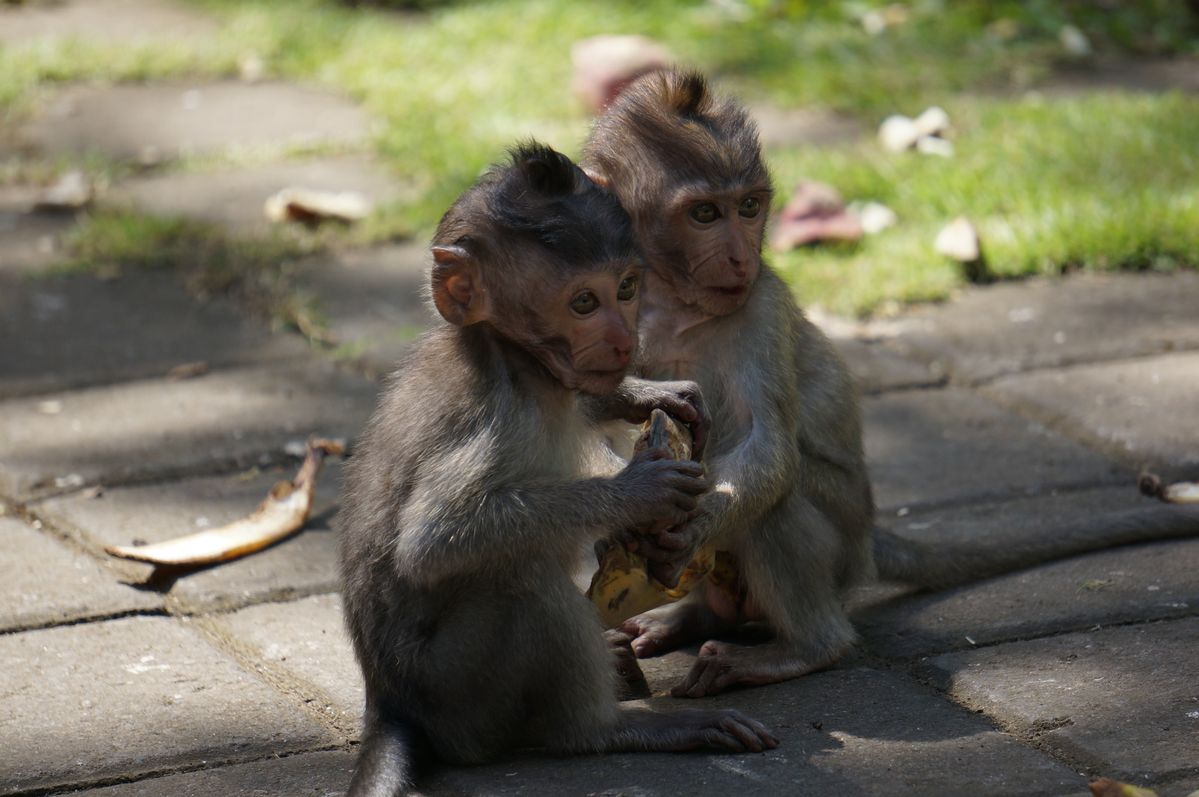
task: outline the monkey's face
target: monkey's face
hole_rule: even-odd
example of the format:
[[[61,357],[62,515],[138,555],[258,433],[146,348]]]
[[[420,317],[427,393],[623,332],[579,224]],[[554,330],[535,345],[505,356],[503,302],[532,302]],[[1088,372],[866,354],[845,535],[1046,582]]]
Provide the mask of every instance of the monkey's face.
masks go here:
[[[637,344],[637,315],[640,302],[641,265],[624,262],[604,265],[596,270],[574,275],[561,283],[542,284],[545,295],[530,294],[524,308],[531,316],[521,329],[502,329],[505,333],[523,345],[567,388],[600,395],[614,392],[623,379]]]
[[[728,315],[741,307],[746,301],[760,271],[762,237],[771,194],[769,186],[756,186],[725,191],[691,190],[683,191],[671,205],[667,226],[651,243],[654,264],[684,302],[714,316]]]

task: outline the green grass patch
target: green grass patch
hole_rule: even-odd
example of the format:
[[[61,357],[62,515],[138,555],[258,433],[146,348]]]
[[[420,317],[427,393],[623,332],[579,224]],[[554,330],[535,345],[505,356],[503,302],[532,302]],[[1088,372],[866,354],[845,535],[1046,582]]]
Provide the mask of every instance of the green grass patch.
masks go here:
[[[994,100],[958,98],[947,107],[957,127],[955,158],[943,159],[911,153],[886,153],[872,140],[846,149],[820,150],[791,148],[769,153],[782,203],[790,186],[805,176],[835,184],[848,199],[875,199],[895,209],[901,224],[854,247],[818,247],[775,256],[774,261],[804,298],[842,312],[869,313],[890,300],[907,301],[942,297],[965,280],[958,265],[933,253],[932,243],[939,229],[955,216],[965,215],[978,225],[990,269],[999,277],[1062,272],[1069,269],[1171,269],[1199,262],[1199,99],[1178,94],[1155,97],[1121,94],[1097,94],[1070,98]]]
[[[298,260],[322,248],[320,237],[281,232],[267,237],[244,238],[233,236],[217,225],[187,219],[122,212],[102,212],[87,216],[65,241],[67,256],[57,268],[56,273],[83,271],[113,275],[136,269],[173,269],[183,274],[188,289],[199,296],[230,295],[279,326],[296,329],[316,345],[329,343],[324,320],[315,297],[294,289],[290,274]]]
[[[17,118],[54,84],[86,80],[128,81],[236,74],[239,58],[260,58],[266,76],[322,84],[350,93],[378,120],[372,144],[399,178],[415,186],[415,198],[388,205],[347,236],[355,244],[429,231],[450,202],[514,141],[532,136],[577,154],[589,121],[569,93],[571,43],[601,33],[641,33],[661,40],[684,62],[712,73],[720,86],[750,99],[836,108],[859,116],[871,127],[889,112],[915,113],[931,102],[946,106],[960,128],[953,160],[884,154],[872,141],[833,151],[791,148],[770,153],[781,190],[803,175],[832,182],[850,198],[878,198],[902,214],[902,226],[855,247],[811,249],[776,259],[804,297],[841,311],[870,312],[890,302],[942,297],[962,280],[955,266],[932,255],[931,242],[942,223],[964,214],[980,225],[992,271],[1003,276],[1086,268],[1163,268],[1196,263],[1196,100],[1186,98],[1109,96],[1039,102],[1017,96],[1070,58],[1057,38],[1063,24],[1079,26],[1101,53],[1199,53],[1196,15],[1178,0],[1110,4],[1084,0],[953,0],[910,0],[904,20],[872,36],[861,23],[862,14],[892,4],[880,1],[728,0],[721,2],[646,0],[491,0],[420,4],[422,13],[350,6],[330,0],[191,0],[221,21],[220,31],[204,40],[116,46],[76,41],[30,43],[0,48],[0,122]],[[135,224],[124,216],[97,220],[80,240],[106,241],[88,257],[113,251],[124,234],[125,261],[187,258],[188,230],[104,229]],[[229,244],[218,253],[233,271],[243,255],[251,276],[259,271],[254,251],[240,252]],[[132,249],[166,240],[165,250],[137,255]]]

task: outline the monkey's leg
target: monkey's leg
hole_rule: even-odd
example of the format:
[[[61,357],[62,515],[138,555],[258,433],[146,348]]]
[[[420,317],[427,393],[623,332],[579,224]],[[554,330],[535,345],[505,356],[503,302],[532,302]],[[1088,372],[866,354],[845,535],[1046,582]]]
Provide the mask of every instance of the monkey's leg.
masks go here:
[[[779,682],[830,666],[848,651],[856,638],[842,604],[840,574],[845,571],[847,548],[843,534],[797,490],[776,507],[759,527],[746,533],[737,554],[751,600],[777,635],[773,641],[751,647],[711,640],[701,646],[699,657],[687,676],[671,690],[674,697],[699,697],[715,694],[735,685],[752,686]]]
[[[620,630],[632,637],[632,649],[639,659],[661,654],[726,631],[735,626],[736,620],[724,619],[715,614],[709,606],[704,590],[700,588],[693,591],[679,601],[656,608],[630,618],[620,625]]]
[[[642,709],[624,709],[621,716],[621,723],[606,741],[602,748],[604,752],[683,752],[700,749],[722,750],[733,753],[748,752],[762,752],[777,746],[777,740],[763,724],[733,709],[715,710],[678,710],[667,713],[658,713]]]

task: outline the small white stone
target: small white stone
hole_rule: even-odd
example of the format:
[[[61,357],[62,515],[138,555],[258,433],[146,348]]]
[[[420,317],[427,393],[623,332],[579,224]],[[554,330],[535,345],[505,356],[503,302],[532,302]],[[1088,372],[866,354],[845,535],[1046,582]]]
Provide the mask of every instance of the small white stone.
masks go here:
[[[1073,25],[1067,24],[1062,27],[1059,32],[1059,40],[1065,50],[1070,54],[1076,56],[1086,56],[1092,52],[1092,46],[1088,37],[1080,29]]]
[[[931,106],[914,119],[913,123],[921,136],[941,136],[950,129],[950,119],[948,113],[939,106]]]
[[[868,235],[875,235],[898,223],[898,217],[894,211],[881,203],[871,201],[862,203],[853,203],[849,206],[849,210],[857,215],[863,231]]]
[[[922,154],[948,158],[953,157],[955,151],[952,142],[936,136],[924,136],[916,141],[916,150]]]
[[[964,217],[957,217],[939,232],[934,242],[934,248],[937,253],[944,255],[960,262],[973,262],[979,260],[981,256],[981,246],[977,230],[971,222]]]
[[[61,400],[46,400],[37,403],[37,411],[42,414],[49,415],[56,415],[61,413],[63,408],[63,404]]]
[[[893,115],[886,118],[881,124],[878,132],[879,140],[886,150],[896,152],[908,150],[914,146],[920,137],[920,133],[912,119],[901,115]]]

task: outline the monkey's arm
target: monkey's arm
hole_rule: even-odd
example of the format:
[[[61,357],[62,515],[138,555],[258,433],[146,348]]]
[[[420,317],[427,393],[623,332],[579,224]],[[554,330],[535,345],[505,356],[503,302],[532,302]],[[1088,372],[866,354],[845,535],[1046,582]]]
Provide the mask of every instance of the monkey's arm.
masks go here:
[[[534,557],[568,558],[576,554],[581,543],[616,529],[659,521],[680,522],[695,506],[697,495],[707,488],[699,464],[666,460],[661,452],[643,452],[616,476],[572,480],[543,478],[500,482],[493,471],[454,474],[443,466],[420,480],[400,514],[393,559],[399,571],[419,580],[433,579],[454,573],[521,566]],[[446,458],[462,465],[468,457],[459,456]]]
[[[604,396],[585,396],[582,400],[588,416],[595,422],[622,420],[635,424],[646,422],[654,409],[661,409],[688,426],[693,436],[693,459],[697,461],[701,459],[710,424],[699,385],[690,380],[670,381],[653,381],[627,375],[615,393]]]

